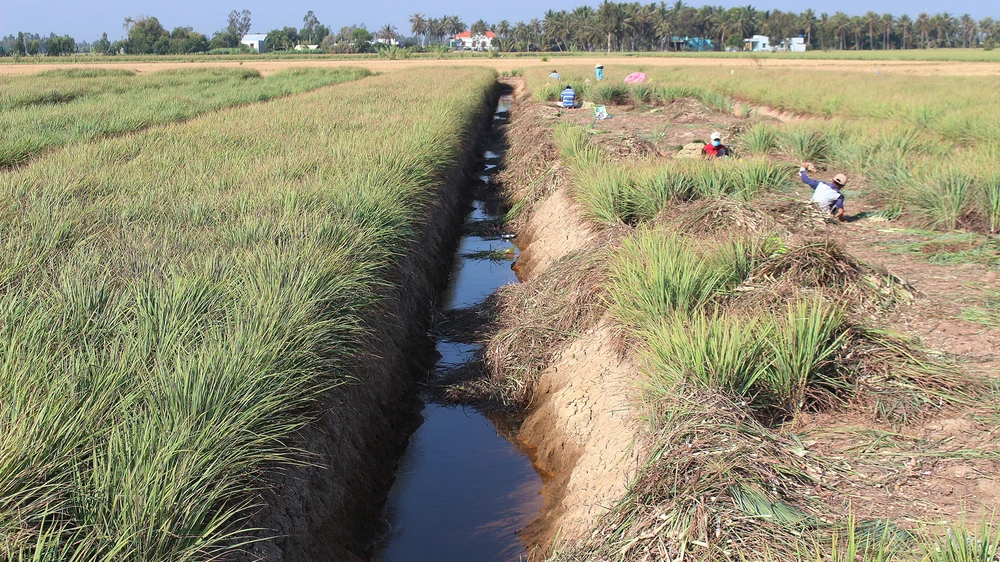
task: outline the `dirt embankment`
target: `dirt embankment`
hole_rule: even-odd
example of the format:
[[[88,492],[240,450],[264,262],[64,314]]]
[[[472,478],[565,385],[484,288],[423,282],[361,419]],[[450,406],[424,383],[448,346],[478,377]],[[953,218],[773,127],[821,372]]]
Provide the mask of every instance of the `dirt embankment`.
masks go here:
[[[592,529],[595,519],[622,496],[642,457],[640,444],[635,442],[637,435],[642,435],[635,409],[638,399],[635,385],[638,375],[635,366],[618,351],[610,323],[603,321],[567,342],[538,377],[529,410],[518,437],[531,453],[536,468],[543,475],[546,509],[523,533],[522,538],[540,554],[546,555],[554,542],[581,539]],[[569,183],[555,180],[549,170],[539,170],[539,175],[531,181],[550,181],[545,196],[531,205],[530,215],[516,239],[523,250],[517,265],[519,277],[527,288],[533,280],[551,273],[552,266],[570,254],[601,244],[568,193]],[[508,137],[512,154],[548,149],[533,134],[535,127],[514,127]],[[520,88],[516,90],[511,122],[540,119],[534,107],[517,100],[526,94]],[[518,186],[506,185],[507,190],[518,190]],[[508,167],[519,165],[508,161]]]
[[[876,419],[869,405],[847,403],[820,413],[801,413],[793,423],[773,428],[776,436],[800,439],[808,453],[834,463],[849,462],[850,470],[822,474],[823,491],[815,497],[830,514],[872,519],[891,518],[904,528],[960,520],[966,512],[971,522],[979,509],[994,509],[1000,500],[996,477],[997,407],[976,401],[963,407],[929,405],[901,426]],[[536,380],[528,381],[531,408],[520,432],[545,480],[546,511],[524,532],[524,538],[545,554],[557,537],[560,543],[601,543],[594,519],[624,496],[625,487],[645,456],[641,450],[648,434],[639,420],[639,376],[634,365],[621,355],[607,319],[576,332],[563,343]],[[831,224],[789,211],[803,206],[784,195],[770,194],[756,202],[768,219],[781,226],[782,236],[791,246],[822,238],[837,241],[863,260],[886,268],[916,289],[914,302],[878,314],[868,321],[919,338],[942,352],[974,381],[996,376],[998,331],[959,318],[963,308],[984,299],[978,287],[995,291],[996,273],[983,266],[934,265],[886,250],[884,246],[905,235],[867,223],[859,215],[846,224]],[[552,123],[554,109],[523,99],[515,103],[509,140],[509,180],[504,186],[516,199],[527,197],[528,217],[517,238],[523,250],[517,269],[527,291],[582,252],[599,252],[604,236],[614,241],[615,233],[588,228],[553,148],[543,134],[546,123]],[[738,127],[735,116],[700,109],[696,119],[689,119],[688,100],[671,107],[654,120],[649,113],[616,108],[615,119],[596,126],[587,114],[566,113],[558,119],[595,127],[608,134],[595,136],[597,144],[618,136],[627,141],[663,128],[663,120],[684,126],[661,137],[659,148],[677,145],[686,135],[703,138],[710,131]],[[531,346],[541,339],[530,318],[524,322],[521,344]],[[552,295],[537,291],[522,299],[536,308],[547,307]],[[865,206],[863,197],[851,203],[853,213]],[[620,153],[605,146],[613,160]]]
[[[378,529],[380,509],[392,481],[396,465],[407,438],[418,425],[421,403],[416,396],[416,377],[435,359],[428,356],[427,330],[432,306],[444,289],[461,226],[463,190],[468,186],[478,154],[479,143],[491,126],[492,106],[484,106],[479,120],[468,124],[467,136],[472,140],[449,177],[441,184],[435,201],[427,210],[423,232],[398,266],[398,285],[384,302],[381,313],[370,318],[372,332],[365,351],[352,371],[354,380],[334,390],[319,419],[303,431],[298,446],[310,454],[307,466],[297,466],[276,474],[264,499],[266,506],[252,523],[275,538],[251,545],[244,559],[272,562],[355,561],[364,559]]]

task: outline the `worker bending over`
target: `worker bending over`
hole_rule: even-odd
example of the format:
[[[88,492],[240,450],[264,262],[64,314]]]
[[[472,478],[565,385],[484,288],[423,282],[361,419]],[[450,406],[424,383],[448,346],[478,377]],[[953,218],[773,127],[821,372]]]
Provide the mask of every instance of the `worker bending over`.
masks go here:
[[[566,108],[574,108],[576,101],[575,96],[575,92],[570,85],[567,85],[560,95],[560,103],[561,107]]]
[[[713,132],[711,136],[710,142],[705,145],[702,150],[702,154],[710,158],[720,158],[728,156],[728,149],[721,141],[721,134],[718,132]]]
[[[802,181],[810,186],[813,190],[813,194],[811,200],[817,204],[823,210],[830,213],[840,221],[844,221],[844,196],[841,191],[846,184],[847,180],[846,175],[839,173],[835,175],[831,183],[829,183],[809,178],[806,172],[807,163],[802,163],[800,170],[800,176]]]

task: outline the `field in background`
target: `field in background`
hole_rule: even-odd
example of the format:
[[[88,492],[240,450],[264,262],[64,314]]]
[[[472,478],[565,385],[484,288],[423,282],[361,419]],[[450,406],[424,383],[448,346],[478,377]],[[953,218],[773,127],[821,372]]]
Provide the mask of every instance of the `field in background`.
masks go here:
[[[717,51],[695,52],[559,52],[510,52],[498,53],[492,57],[486,52],[407,53],[409,60],[473,60],[494,58],[517,59],[547,59],[555,61],[571,59],[603,57],[608,60],[635,58],[657,58],[680,59],[690,58],[707,59],[716,58],[758,60],[826,60],[1000,62],[1000,49],[988,50],[977,48],[943,48],[937,49],[881,50],[847,50],[809,51],[805,53],[753,52],[727,52]],[[198,54],[192,55],[133,55],[111,56],[81,54],[68,57],[25,57],[15,62],[12,57],[0,57],[0,65],[63,64],[70,60],[73,64],[113,64],[143,62],[191,62],[240,61],[244,62],[267,61],[302,61],[309,60],[342,61],[361,60],[376,61],[382,58],[379,54],[336,55],[330,54],[264,53],[258,54],[215,55]]]
[[[155,125],[188,119],[204,113],[228,107],[267,100],[367,76],[367,69],[288,69],[264,78],[257,71],[249,69],[197,69],[171,70],[149,74],[138,74],[131,71],[100,68],[69,70],[54,70],[31,76],[0,76],[0,127],[5,133],[0,142],[0,167],[16,165],[47,149],[108,136],[136,131]]]
[[[291,443],[324,391],[342,382],[353,355],[362,348],[367,323],[394,282],[393,265],[411,246],[435,191],[465,148],[470,122],[487,110],[495,73],[480,69],[440,69],[433,73],[401,72],[207,115],[185,122],[89,143],[76,143],[0,175],[0,348],[0,536],[0,559],[9,560],[199,560],[218,556],[240,543],[264,470],[302,459]],[[292,91],[319,80],[359,78],[360,72],[292,72],[282,80]],[[223,74],[221,97],[237,86]]]
[[[419,58],[404,60],[388,60],[356,55],[341,59],[318,56],[299,58],[188,58],[178,61],[163,60],[126,62],[121,59],[110,59],[99,67],[118,67],[143,72],[154,72],[162,70],[207,67],[230,68],[252,68],[265,75],[290,68],[359,66],[377,71],[384,71],[419,68],[429,71],[435,67],[462,66],[479,66],[507,72],[517,69],[560,69],[567,65],[589,67],[599,63],[634,70],[641,68],[708,67],[722,67],[726,70],[744,68],[809,68],[823,70],[855,70],[874,73],[880,68],[882,72],[916,75],[1000,75],[1000,63],[918,60],[864,60],[795,58],[785,55],[723,57],[706,54],[699,56],[670,56],[585,54],[561,57],[547,54],[521,57],[503,55],[497,58],[469,54],[451,55],[443,59]],[[66,58],[38,64],[0,64],[0,74],[31,74],[57,68],[94,68],[94,64],[69,62]]]
[[[589,81],[590,68],[572,67],[563,72],[563,83],[574,83],[583,100],[601,104],[661,106],[691,96],[715,109],[749,118],[761,113],[762,120],[751,119],[730,131],[726,141],[744,155],[795,165],[808,160],[823,170],[847,171],[853,180],[848,187],[849,198],[864,193],[871,204],[882,207],[892,218],[901,216],[916,226],[947,230],[958,228],[987,233],[1000,231],[1000,173],[994,165],[1000,153],[1000,119],[992,109],[1000,100],[994,79],[978,76],[913,76],[808,70],[744,69],[730,72],[720,68],[648,68],[649,83],[627,87],[621,81],[631,69],[608,65],[605,82]],[[527,71],[526,80],[541,99],[554,100],[562,85],[548,78],[543,69]],[[782,112],[783,124],[766,116]]]

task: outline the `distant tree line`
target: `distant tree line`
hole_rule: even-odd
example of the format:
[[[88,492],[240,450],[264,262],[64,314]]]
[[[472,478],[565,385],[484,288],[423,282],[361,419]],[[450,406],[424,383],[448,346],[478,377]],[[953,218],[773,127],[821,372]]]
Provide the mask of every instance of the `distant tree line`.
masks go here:
[[[678,0],[673,3],[618,3],[605,0],[596,8],[582,6],[570,11],[547,11],[543,18],[512,23],[504,19],[490,26],[481,20],[472,25],[472,31],[490,30],[499,35],[494,46],[505,51],[655,51],[684,49],[688,38],[710,39],[715,49],[742,49],[744,39],[756,34],[766,35],[775,43],[788,38],[802,36],[811,49],[870,50],[964,47],[995,47],[1000,41],[1000,23],[989,16],[978,21],[967,14],[957,17],[946,12],[932,15],[921,12],[915,19],[907,15],[880,14],[870,11],[863,15],[852,16],[842,12],[817,14],[811,8],[800,13],[759,10],[750,5],[728,9],[717,6],[691,7]],[[446,19],[426,18],[418,13],[410,16],[411,32],[420,37],[435,40],[452,31]]]
[[[423,47],[444,43],[454,35],[470,28],[473,33],[495,32],[494,47],[504,51],[656,51],[685,49],[689,38],[710,39],[714,49],[741,49],[744,39],[756,34],[769,36],[775,44],[788,37],[802,36],[810,49],[871,50],[977,47],[993,48],[1000,43],[1000,21],[988,17],[978,20],[966,15],[920,13],[916,16],[869,13],[854,16],[841,12],[816,14],[811,8],[800,13],[756,9],[750,5],[728,9],[717,6],[691,7],[678,0],[673,3],[621,3],[605,0],[596,8],[581,6],[571,11],[547,11],[542,18],[512,23],[504,19],[492,25],[481,19],[468,26],[457,16],[428,17],[417,12],[408,18],[413,38],[402,39],[393,25],[386,25],[374,33],[358,25],[343,26],[337,34],[320,22],[312,10],[305,15],[301,29],[289,26],[268,32],[265,42],[266,50],[285,51],[300,45],[320,45],[325,53],[368,53],[386,44]],[[241,48],[240,40],[252,29],[250,10],[231,11],[226,26],[208,38],[189,27],[177,27],[168,32],[155,17],[142,15],[124,19],[125,39],[111,42],[106,33],[94,43],[77,42],[69,36],[20,33],[0,39],[0,56],[62,55],[91,51],[102,54],[186,54]]]
[[[46,38],[37,34],[25,33],[19,33],[15,35],[10,35],[0,39],[0,56],[32,56],[42,54],[56,56],[76,53],[78,45],[70,35],[58,36],[53,33]]]

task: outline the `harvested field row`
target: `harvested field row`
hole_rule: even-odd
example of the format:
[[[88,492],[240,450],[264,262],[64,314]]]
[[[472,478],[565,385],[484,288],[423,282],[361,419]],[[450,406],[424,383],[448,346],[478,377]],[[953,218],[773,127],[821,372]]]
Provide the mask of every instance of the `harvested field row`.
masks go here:
[[[155,125],[184,120],[219,109],[272,99],[364,77],[370,74],[366,69],[339,69],[292,69],[264,78],[256,71],[247,69],[224,70],[218,69],[180,70],[141,75],[126,71],[90,69],[86,70],[52,71],[29,77],[4,77],[0,82],[0,128],[6,132],[0,143],[0,168],[16,165],[48,149],[139,130]]]
[[[709,108],[738,116],[721,126],[728,143],[740,156],[769,159],[776,165],[810,162],[819,170],[846,171],[852,179],[846,191],[848,198],[864,195],[876,211],[889,220],[902,217],[909,225],[938,230],[962,229],[982,233],[1000,233],[1000,178],[993,165],[1000,151],[1000,122],[989,108],[1000,101],[992,82],[978,77],[922,77],[863,75],[809,71],[743,70],[733,75],[713,69],[651,70],[649,83],[629,86],[620,83],[626,69],[610,69],[606,82],[586,84],[583,70],[575,67],[564,74],[566,81],[577,85],[584,100],[624,107],[623,111],[657,111],[661,108],[673,110],[685,98],[694,98]],[[545,78],[541,71],[530,71],[527,76],[541,100],[552,100],[561,86]],[[861,87],[869,94],[843,97],[837,89],[823,87],[831,81]],[[780,123],[769,117],[772,113],[792,122]],[[786,111],[804,113],[797,118]],[[660,136],[667,136],[667,124]]]
[[[997,426],[984,403],[995,399],[992,381],[965,371],[950,359],[893,330],[898,314],[924,297],[901,277],[853,257],[840,241],[854,225],[834,226],[813,208],[782,197],[792,168],[769,153],[753,159],[684,162],[633,147],[665,124],[647,116],[652,108],[613,108],[610,122],[589,122],[589,115],[534,104],[523,98],[512,125],[511,172],[501,175],[526,236],[522,258],[531,264],[529,280],[500,294],[481,381],[466,381],[454,391],[476,401],[528,408],[525,439],[544,454],[535,462],[563,470],[550,486],[549,530],[531,533],[544,546],[561,539],[547,554],[548,560],[990,560],[998,547],[995,520],[978,524],[979,509],[994,510],[1000,501],[989,482],[933,493],[954,471],[990,478],[1000,457],[994,445],[986,446]],[[640,389],[640,402],[613,412],[633,420],[633,444],[612,460],[606,448],[622,445],[607,434],[628,431],[629,423],[606,424],[604,393],[617,396],[624,376]],[[893,432],[901,437],[879,451],[906,451],[898,455],[859,452],[829,438],[829,434]],[[689,130],[698,135],[724,124],[741,124],[726,107],[717,112],[693,100],[680,98],[677,103],[702,106]],[[617,484],[619,500],[591,526],[583,526],[577,505],[599,495],[603,507]],[[586,346],[610,325],[617,356],[604,360],[598,372],[585,369],[583,358],[606,357],[606,350]],[[941,434],[922,442],[916,437],[953,419],[972,420],[949,448]],[[552,220],[552,206],[585,220],[552,231],[538,221]],[[637,451],[643,460],[635,473],[618,464]],[[917,465],[924,471],[910,481],[890,480]],[[547,150],[548,160],[521,148],[522,144]],[[555,436],[533,432],[543,422]]]
[[[397,266],[412,250],[442,181],[454,171],[469,143],[470,125],[487,113],[496,83],[491,70],[444,69],[434,73],[399,73],[256,105],[222,111],[194,120],[88,144],[76,143],[27,167],[0,175],[0,240],[4,248],[0,263],[0,430],[0,558],[7,560],[199,560],[230,556],[247,536],[267,474],[312,460],[295,439],[332,387],[348,383],[349,369],[367,359],[366,339],[382,300],[401,281]],[[324,72],[319,79],[358,75]],[[361,428],[339,427],[346,434]]]

